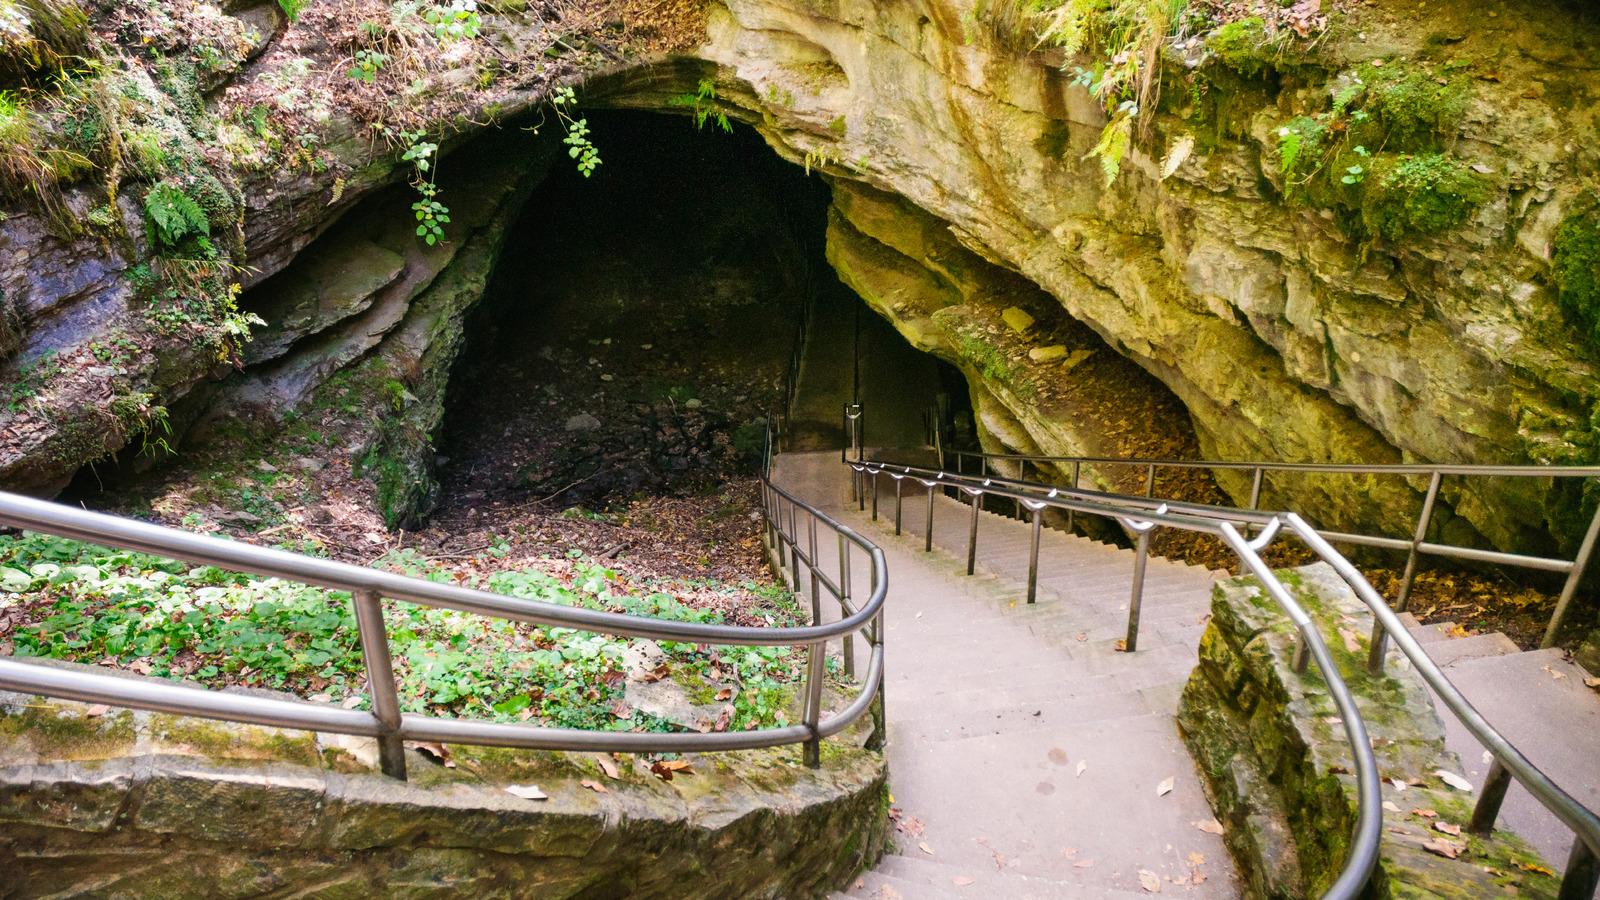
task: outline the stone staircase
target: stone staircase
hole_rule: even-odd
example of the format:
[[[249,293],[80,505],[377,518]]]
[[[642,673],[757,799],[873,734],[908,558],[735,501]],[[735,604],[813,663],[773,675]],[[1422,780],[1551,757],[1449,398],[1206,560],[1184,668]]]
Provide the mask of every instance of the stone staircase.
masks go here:
[[[1138,652],[1115,650],[1125,633],[1133,553],[1048,529],[1042,534],[1038,602],[1029,607],[1025,597],[1030,525],[986,512],[980,514],[978,575],[964,575],[970,507],[949,498],[935,498],[934,553],[922,553],[926,490],[906,491],[902,537],[893,536],[892,484],[884,477],[878,522],[849,503],[848,473],[836,454],[782,454],[773,473],[778,483],[879,543],[888,560],[886,702],[889,724],[888,758],[898,823],[892,852],[843,897],[1125,898],[1145,893],[1140,874],[1160,879],[1165,890],[1199,898],[1236,898],[1232,864],[1219,837],[1196,827],[1212,819],[1192,762],[1173,724],[1178,695],[1194,664],[1216,573],[1152,558]],[[859,560],[852,578],[864,585],[866,569]]]
[[[891,785],[899,822],[891,852],[838,898],[1126,898],[1147,893],[1140,876],[1159,878],[1163,892],[1203,898],[1239,896],[1232,864],[1220,838],[1196,827],[1212,819],[1191,759],[1177,735],[1173,716],[1209,617],[1212,584],[1228,574],[1152,557],[1148,563],[1137,653],[1116,650],[1125,635],[1134,553],[1046,527],[1041,536],[1037,604],[1025,603],[1031,524],[980,511],[976,576],[964,574],[971,506],[936,494],[932,553],[923,552],[928,493],[913,479],[904,484],[901,536],[893,535],[894,486],[882,475],[877,522],[849,501],[848,470],[834,453],[780,455],[773,474],[778,483],[869,537],[884,549],[890,574],[886,684]],[[1585,672],[1555,651],[1524,652],[1501,634],[1466,635],[1449,623],[1422,625],[1406,615],[1407,625],[1463,693],[1537,765],[1590,808],[1600,808],[1600,696],[1584,685]],[[1530,840],[1557,870],[1565,863],[1573,835],[1519,786],[1511,786],[1500,822]],[[1479,788],[1488,770],[1482,748],[1448,712],[1441,712],[1449,745]],[[865,585],[865,560],[856,560],[854,579]],[[1172,791],[1158,795],[1158,785],[1171,778]]]
[[[1399,617],[1464,696],[1531,761],[1590,810],[1600,808],[1600,694],[1585,685],[1586,672],[1557,649],[1524,651],[1501,633],[1467,635],[1453,622],[1421,624],[1407,612]],[[1530,841],[1557,870],[1565,864],[1573,834],[1524,789],[1513,782],[1502,808],[1500,823]],[[1481,788],[1489,770],[1482,746],[1434,697],[1446,728],[1447,746],[1459,755],[1475,788]]]

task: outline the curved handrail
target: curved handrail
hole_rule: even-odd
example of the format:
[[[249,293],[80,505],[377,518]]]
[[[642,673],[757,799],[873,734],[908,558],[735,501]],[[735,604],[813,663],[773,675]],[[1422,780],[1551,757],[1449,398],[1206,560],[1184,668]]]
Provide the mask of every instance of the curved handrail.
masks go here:
[[[1574,859],[1585,853],[1600,856],[1600,818],[1545,775],[1480,714],[1449,680],[1367,580],[1330,542],[1327,536],[1296,513],[1238,509],[1063,487],[989,475],[978,476],[883,461],[850,462],[857,472],[915,478],[926,487],[949,486],[973,497],[974,506],[985,493],[1018,501],[1036,512],[1047,506],[1110,517],[1142,526],[1147,523],[1218,535],[1261,582],[1304,637],[1296,661],[1307,651],[1318,663],[1346,725],[1346,734],[1357,760],[1358,821],[1347,864],[1324,898],[1352,898],[1360,892],[1375,864],[1382,819],[1378,779],[1363,723],[1316,627],[1258,554],[1282,533],[1292,533],[1335,569],[1374,614],[1377,634],[1392,636],[1398,649],[1476,739],[1493,753],[1498,768],[1521,784],[1575,833]],[[1485,817],[1484,830],[1492,829],[1499,801],[1486,786],[1479,802],[1490,806],[1475,812],[1474,823]],[[1245,539],[1236,526],[1255,526],[1261,531],[1254,540]],[[1593,857],[1576,867],[1588,879]],[[1374,639],[1374,656],[1381,668],[1382,644]],[[1571,566],[1580,572],[1588,546]],[[1138,599],[1134,600],[1129,621],[1136,623]]]
[[[813,520],[836,532],[842,548],[847,542],[868,553],[872,576],[870,595],[857,609],[840,597],[849,614],[833,622],[781,628],[687,623],[570,607],[512,597],[121,518],[0,491],[0,524],[220,568],[352,593],[373,711],[348,710],[309,702],[213,691],[53,667],[0,657],[0,688],[82,701],[264,725],[377,737],[385,773],[404,778],[403,739],[543,749],[678,752],[746,749],[804,742],[807,764],[816,765],[818,740],[844,729],[861,717],[879,694],[883,658],[879,616],[887,594],[886,562],[881,550],[869,540],[763,478],[762,504],[776,543],[794,540],[775,511],[779,503],[806,510]],[[539,625],[688,643],[808,647],[811,662],[807,669],[805,723],[737,732],[685,733],[605,732],[403,714],[399,710],[379,602],[381,597]],[[858,693],[845,708],[825,719],[821,716],[822,661],[826,643],[861,632],[872,645],[872,657]]]
[[[1395,606],[1405,611],[1420,556],[1426,555],[1546,571],[1567,576],[1540,645],[1543,649],[1554,645],[1592,554],[1600,540],[1600,506],[1594,512],[1574,558],[1570,560],[1460,546],[1426,540],[1443,476],[1538,478],[1600,477],[1600,466],[1436,464],[1379,464],[1299,463],[1064,456],[941,450],[941,457],[970,458],[980,459],[980,468],[987,469],[990,460],[1071,465],[1075,484],[1082,465],[1120,465],[1146,469],[1146,496],[1153,496],[1157,468],[1216,469],[1254,472],[1249,508],[1257,509],[1265,473],[1345,474],[1429,477],[1429,483],[1411,539],[1323,530],[1318,533],[1334,542],[1408,552]]]

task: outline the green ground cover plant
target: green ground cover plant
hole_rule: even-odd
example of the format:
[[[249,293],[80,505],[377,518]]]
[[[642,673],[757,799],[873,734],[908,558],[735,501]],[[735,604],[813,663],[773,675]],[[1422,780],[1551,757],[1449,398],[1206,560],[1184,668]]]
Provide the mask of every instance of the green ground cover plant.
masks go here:
[[[22,607],[25,615],[0,640],[18,658],[41,657],[126,668],[141,674],[191,679],[215,688],[237,685],[272,688],[351,708],[368,708],[360,644],[349,593],[266,579],[28,532],[0,538],[0,609]],[[678,730],[682,727],[633,709],[626,702],[622,657],[633,639],[560,628],[545,628],[391,601],[384,612],[403,708],[410,712],[602,730]],[[666,660],[660,672],[686,685],[729,685],[694,701],[724,702],[732,708],[715,728],[747,729],[786,723],[804,655],[785,647],[726,647],[661,641]],[[534,567],[469,577],[465,585],[530,600],[679,621],[722,623],[721,611],[688,606],[651,584],[628,583],[600,564],[577,557],[564,577]],[[449,583],[453,573],[411,549],[392,551],[375,565],[421,578]],[[760,593],[769,606],[763,618],[779,626],[800,624],[803,618],[789,594],[770,588]]]

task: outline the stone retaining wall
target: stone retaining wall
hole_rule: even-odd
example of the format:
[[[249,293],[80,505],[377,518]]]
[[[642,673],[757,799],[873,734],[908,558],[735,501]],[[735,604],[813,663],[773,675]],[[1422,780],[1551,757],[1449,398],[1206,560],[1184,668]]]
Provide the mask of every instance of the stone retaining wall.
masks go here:
[[[378,775],[371,741],[116,709],[102,712],[79,703],[0,693],[0,898],[99,897],[228,900],[251,898],[733,898],[822,897],[879,859],[887,834],[887,794],[883,757],[835,739],[824,743],[822,768],[811,771],[800,764],[799,748],[692,756],[694,773],[663,782],[635,757],[621,756],[618,778],[606,777],[595,754],[519,751],[453,746],[453,769],[409,750],[409,784]],[[549,799],[525,801],[504,788],[535,783]]]
[[[1317,897],[1333,882],[1345,860],[1357,810],[1353,760],[1340,717],[1314,663],[1303,678],[1291,670],[1295,636],[1287,619],[1254,578],[1234,578],[1216,585],[1212,618],[1202,639],[1199,662],[1182,696],[1178,725],[1197,763],[1248,899]],[[1499,831],[1490,839],[1441,832],[1436,826],[1465,826],[1476,796],[1448,787],[1435,771],[1462,772],[1460,761],[1444,747],[1444,728],[1422,681],[1392,648],[1385,678],[1371,678],[1364,668],[1373,617],[1326,563],[1280,572],[1327,638],[1342,675],[1354,692],[1376,752],[1386,801],[1380,861],[1367,896],[1378,898],[1555,897],[1558,885],[1547,864],[1517,836]],[[1433,810],[1434,818],[1414,810]]]

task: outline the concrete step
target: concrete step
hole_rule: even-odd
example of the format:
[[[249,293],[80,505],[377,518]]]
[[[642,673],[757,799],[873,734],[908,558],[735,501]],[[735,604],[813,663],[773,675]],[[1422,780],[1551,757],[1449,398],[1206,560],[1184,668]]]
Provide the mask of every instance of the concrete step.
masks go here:
[[[1520,653],[1522,649],[1505,635],[1497,632],[1425,643],[1424,647],[1431,659],[1443,667],[1453,666],[1462,661],[1487,657],[1502,656]]]
[[[1588,809],[1600,809],[1600,694],[1584,685],[1584,669],[1566,660],[1560,649],[1541,650],[1460,660],[1446,670],[1449,679],[1476,709],[1550,779]],[[1531,842],[1556,869],[1565,864],[1573,833],[1518,784],[1511,785],[1499,821]],[[1435,697],[1446,730],[1448,747],[1460,756],[1469,778],[1480,790],[1489,767],[1483,758],[1483,748]]]
[[[1454,632],[1458,631],[1459,627],[1456,623],[1449,621],[1424,624],[1408,625],[1408,631],[1422,644],[1438,643],[1454,639]]]

